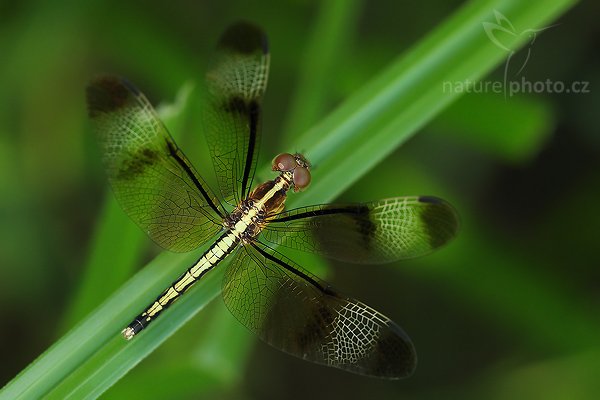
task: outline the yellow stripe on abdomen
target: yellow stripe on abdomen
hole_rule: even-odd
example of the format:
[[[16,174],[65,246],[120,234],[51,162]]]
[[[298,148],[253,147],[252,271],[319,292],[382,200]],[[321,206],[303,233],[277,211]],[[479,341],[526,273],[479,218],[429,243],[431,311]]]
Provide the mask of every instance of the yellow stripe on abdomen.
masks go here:
[[[214,267],[230,252],[236,247],[239,241],[234,232],[228,232],[219,238],[202,256],[199,260],[167,288],[151,305],[123,330],[122,334],[128,340],[144,328],[166,308],[175,301],[207,272]]]

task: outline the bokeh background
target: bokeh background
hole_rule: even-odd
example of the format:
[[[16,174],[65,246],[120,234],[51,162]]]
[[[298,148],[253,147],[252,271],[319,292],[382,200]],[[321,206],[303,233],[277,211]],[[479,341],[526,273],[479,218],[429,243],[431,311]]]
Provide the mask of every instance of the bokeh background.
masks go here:
[[[597,120],[600,103],[599,4],[587,1],[572,8],[530,46],[530,57],[519,78],[536,81],[588,82],[588,93],[521,93],[506,98],[503,93],[473,93],[465,95],[385,159],[340,197],[347,201],[363,201],[399,195],[430,194],[445,198],[457,207],[463,223],[458,239],[431,257],[384,266],[330,265],[323,273],[337,287],[389,315],[409,333],[419,352],[419,367],[410,379],[392,382],[364,378],[297,360],[260,343],[234,320],[219,300],[209,306],[107,392],[105,397],[293,399],[370,398],[427,399],[593,399],[600,391],[600,234],[600,132]],[[295,151],[285,147],[292,136],[309,128],[462,5],[461,1],[427,0],[423,2],[357,1],[337,2],[338,7],[315,1],[193,2],[176,0],[171,2],[63,1],[0,2],[0,382],[3,386],[160,251],[125,216],[115,212],[85,111],[84,88],[89,77],[104,71],[129,77],[156,103],[174,103],[177,95],[199,83],[214,44],[223,28],[239,17],[257,22],[268,32],[271,46],[271,75],[265,105],[262,159],[265,163],[276,151]],[[314,103],[302,103],[303,88],[310,87],[307,60],[319,64],[314,35],[330,24],[338,24],[335,60]],[[116,267],[109,258],[97,260],[95,243],[108,223],[122,227],[140,249]],[[193,161],[201,152],[203,138],[176,125],[174,132]],[[103,263],[103,275],[91,285],[85,275],[91,262]],[[483,81],[502,81],[503,63]],[[527,47],[514,56],[523,61]]]

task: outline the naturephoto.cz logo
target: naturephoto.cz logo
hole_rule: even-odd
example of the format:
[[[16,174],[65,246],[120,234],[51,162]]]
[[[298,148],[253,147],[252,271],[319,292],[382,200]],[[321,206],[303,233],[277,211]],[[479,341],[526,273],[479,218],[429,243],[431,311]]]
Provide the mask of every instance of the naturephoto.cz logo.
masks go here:
[[[515,28],[508,18],[498,11],[494,9],[495,22],[482,22],[483,30],[491,42],[496,46],[506,52],[507,56],[505,61],[502,81],[477,81],[468,79],[463,81],[443,81],[443,93],[493,93],[504,94],[505,98],[514,96],[519,93],[590,93],[589,81],[579,81],[567,82],[548,79],[539,81],[528,80],[523,73],[526,66],[532,56],[534,43],[541,33],[558,25],[552,25],[537,29],[530,28],[520,31]],[[521,43],[525,41],[524,49],[517,53],[518,47],[515,42]]]

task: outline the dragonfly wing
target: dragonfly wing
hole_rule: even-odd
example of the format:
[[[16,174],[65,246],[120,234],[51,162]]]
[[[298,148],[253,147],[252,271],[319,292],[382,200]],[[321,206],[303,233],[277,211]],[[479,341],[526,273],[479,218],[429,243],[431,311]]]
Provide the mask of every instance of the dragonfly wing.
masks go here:
[[[312,252],[343,261],[357,263],[380,263],[416,257],[427,254],[446,243],[456,235],[459,223],[457,213],[450,204],[438,198],[420,196],[422,197],[397,197],[364,204],[338,205],[334,204],[313,206],[296,209],[281,213],[272,218],[262,234],[261,239],[274,244],[308,252]]]
[[[272,249],[259,243],[242,247],[237,257],[229,266],[223,281],[223,297],[226,305],[235,317],[264,341],[278,349],[306,360],[364,375],[390,379],[396,379],[410,375],[416,366],[416,354],[413,344],[403,330],[387,317],[359,301],[337,294],[329,285]]]
[[[119,78],[106,76],[92,80],[87,89],[88,107],[93,126],[102,145],[103,159],[113,191],[123,209],[158,245],[173,251],[189,251],[196,248],[219,231],[224,213],[212,192],[177,146],[145,96],[129,83]]]
[[[234,205],[246,197],[251,187],[256,164],[261,132],[261,102],[267,84],[269,65],[269,55],[266,35],[257,27],[245,22],[240,22],[231,26],[220,38],[215,56],[206,75],[207,93],[203,109],[206,134],[221,192],[226,202]]]

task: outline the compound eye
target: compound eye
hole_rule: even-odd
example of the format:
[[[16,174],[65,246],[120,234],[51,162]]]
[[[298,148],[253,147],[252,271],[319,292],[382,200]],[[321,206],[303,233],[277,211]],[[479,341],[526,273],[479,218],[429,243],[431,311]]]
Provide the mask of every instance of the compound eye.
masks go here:
[[[282,153],[275,157],[272,163],[272,167],[273,171],[289,171],[295,169],[297,166],[296,160],[294,156],[288,153]]]
[[[294,190],[297,191],[305,189],[309,185],[311,180],[311,176],[310,172],[307,168],[301,167],[296,167],[293,173]]]

